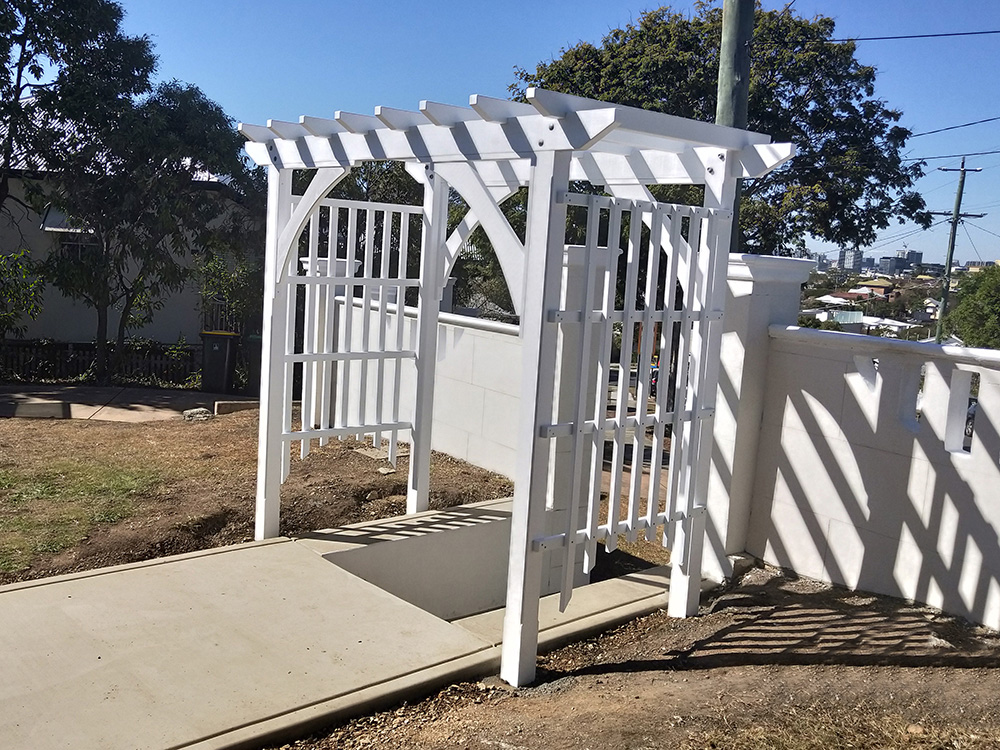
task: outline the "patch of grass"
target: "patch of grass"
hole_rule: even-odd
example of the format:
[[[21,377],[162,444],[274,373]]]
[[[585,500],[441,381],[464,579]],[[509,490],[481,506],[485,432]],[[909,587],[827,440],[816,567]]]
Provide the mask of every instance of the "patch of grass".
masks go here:
[[[163,481],[158,471],[144,467],[123,467],[91,460],[62,459],[34,469],[0,469],[0,571],[9,572],[29,567],[38,557],[57,553],[80,542],[99,525],[119,522],[132,516],[138,509],[138,500],[153,493]]]

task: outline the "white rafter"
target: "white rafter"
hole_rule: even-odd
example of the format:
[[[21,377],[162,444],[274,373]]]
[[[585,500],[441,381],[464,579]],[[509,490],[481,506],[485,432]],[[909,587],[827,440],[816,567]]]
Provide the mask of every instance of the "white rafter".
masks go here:
[[[470,108],[424,101],[416,112],[379,106],[372,115],[337,111],[333,119],[302,117],[299,123],[270,120],[266,127],[241,123],[240,131],[248,138],[247,152],[260,164],[284,168],[349,167],[361,161],[386,159],[429,163],[458,161],[503,163],[528,160],[512,171],[523,185],[528,165],[540,152],[572,151],[571,179],[586,179],[595,184],[703,183],[699,160],[690,153],[693,147],[716,147],[728,152],[738,152],[742,178],[761,175],[792,155],[787,144],[771,145],[767,136],[649,111],[532,88],[527,93],[528,104],[475,95],[470,98]],[[497,177],[482,175],[488,187],[497,184]],[[514,175],[508,174],[502,177],[508,184]]]

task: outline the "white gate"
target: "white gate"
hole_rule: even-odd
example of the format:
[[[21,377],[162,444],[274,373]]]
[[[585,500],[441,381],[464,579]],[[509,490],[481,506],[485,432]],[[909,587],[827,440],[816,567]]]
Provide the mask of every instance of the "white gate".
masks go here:
[[[571,598],[575,568],[581,564],[588,574],[593,567],[599,541],[612,551],[620,533],[635,541],[640,534],[671,547],[674,563],[686,571],[700,557],[693,547],[701,537],[695,528],[704,515],[705,483],[693,474],[711,431],[718,369],[706,367],[712,346],[718,348],[723,288],[714,271],[719,264],[720,233],[729,233],[731,211],[570,194],[565,197],[572,222],[586,227],[583,245],[569,246],[558,293],[545,301],[549,319],[542,346],[555,346],[560,360],[554,373],[552,423],[540,425],[539,436],[550,441],[549,450],[536,452],[535,460],[550,463],[546,508],[559,512],[565,524],[559,532],[533,540],[538,549],[559,549],[563,559],[562,606]],[[654,397],[651,392],[651,366],[658,357],[663,373]],[[602,508],[602,475],[608,463],[610,478],[606,504]],[[667,439],[670,443],[668,467],[663,465]],[[669,378],[671,361],[676,363],[674,379]],[[647,451],[649,456],[645,484],[643,471]]]
[[[424,207],[326,199],[316,200],[284,263],[276,272],[271,318],[265,321],[266,338],[270,344],[268,390],[264,395],[273,395],[271,418],[262,421],[262,433],[276,423],[275,440],[262,440],[258,471],[282,484],[289,475],[291,458],[290,443],[299,442],[299,455],[305,459],[316,441],[323,446],[332,438],[370,438],[373,446],[381,449],[384,437],[388,439],[387,459],[395,466],[402,431],[411,442],[420,390],[430,391],[433,383],[434,338],[424,336],[425,364],[416,377],[404,378],[403,368],[413,367],[420,348],[420,325],[406,325],[405,306],[408,290],[419,292],[426,327],[436,332],[436,273],[428,273],[423,261],[440,253],[425,253],[426,227]],[[301,199],[292,195],[288,203],[294,211]],[[410,382],[412,393],[403,393],[403,382]],[[275,527],[277,518],[273,512],[266,522]],[[296,397],[301,397],[297,420],[294,407]],[[262,526],[259,506],[258,531]]]
[[[286,326],[287,345],[284,357],[286,391],[301,377],[301,419],[297,430],[291,427],[291,398],[285,399],[285,425],[283,441],[300,441],[300,456],[306,458],[315,439],[323,446],[332,437],[370,437],[374,447],[381,447],[383,436],[389,437],[388,460],[395,466],[399,431],[411,429],[411,414],[400,415],[401,373],[404,361],[416,357],[412,342],[404,338],[404,303],[407,290],[420,284],[407,273],[418,260],[418,248],[411,248],[411,236],[419,240],[421,207],[326,199],[316,205],[304,234],[298,266],[289,265],[285,283],[303,291],[287,295],[290,325]],[[287,476],[288,451],[284,451],[282,479]],[[293,369],[301,362],[300,374]]]

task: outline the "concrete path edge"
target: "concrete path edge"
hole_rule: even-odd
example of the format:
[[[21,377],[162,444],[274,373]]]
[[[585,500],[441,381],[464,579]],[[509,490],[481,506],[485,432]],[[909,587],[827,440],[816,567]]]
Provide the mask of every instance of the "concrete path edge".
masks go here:
[[[185,746],[194,750],[252,750],[267,744],[276,744],[300,738],[335,724],[391,707],[409,700],[418,700],[449,684],[497,675],[500,666],[501,646],[495,645],[477,653],[426,668],[373,686],[258,722]],[[600,633],[636,618],[665,608],[667,603],[666,591],[607,610],[597,612],[542,630],[539,634],[539,653],[545,653],[571,642]],[[602,583],[613,586],[614,579]]]

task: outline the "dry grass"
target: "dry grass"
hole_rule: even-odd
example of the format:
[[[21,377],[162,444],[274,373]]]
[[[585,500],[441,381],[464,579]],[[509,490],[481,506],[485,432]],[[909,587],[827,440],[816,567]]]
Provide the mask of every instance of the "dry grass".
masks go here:
[[[0,584],[132,562],[252,540],[257,453],[257,411],[249,410],[198,423],[173,420],[132,424],[76,420],[0,419]],[[408,461],[402,457],[395,472],[385,473],[388,463],[359,454],[357,442],[346,440],[315,448],[306,460],[293,459],[289,480],[282,486],[282,533],[292,535],[403,512]],[[508,480],[438,453],[431,460],[430,505],[435,508],[508,496],[512,488]]]
[[[0,571],[9,572],[25,568],[41,556],[58,553],[86,539],[99,525],[117,523],[136,514],[139,499],[155,494],[162,483],[161,475],[155,466],[122,466],[86,458],[67,458],[53,461],[44,466],[18,467],[0,470]]]

